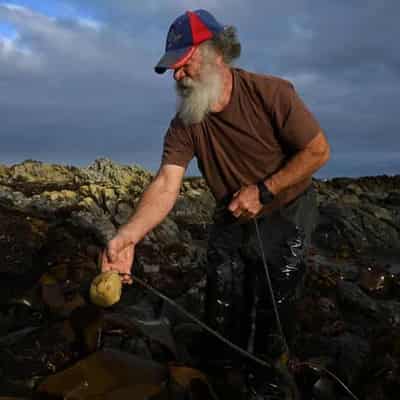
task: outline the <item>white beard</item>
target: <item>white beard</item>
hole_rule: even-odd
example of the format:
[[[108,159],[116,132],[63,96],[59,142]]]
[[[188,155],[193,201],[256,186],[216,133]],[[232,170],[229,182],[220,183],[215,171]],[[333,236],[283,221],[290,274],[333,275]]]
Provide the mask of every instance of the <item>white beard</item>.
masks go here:
[[[179,100],[177,110],[179,117],[186,126],[197,123],[200,123],[211,110],[213,105],[217,103],[220,98],[222,91],[222,79],[220,75],[212,65],[204,65],[201,72],[198,80],[193,80],[192,78],[186,77],[181,80],[176,82],[176,89]]]

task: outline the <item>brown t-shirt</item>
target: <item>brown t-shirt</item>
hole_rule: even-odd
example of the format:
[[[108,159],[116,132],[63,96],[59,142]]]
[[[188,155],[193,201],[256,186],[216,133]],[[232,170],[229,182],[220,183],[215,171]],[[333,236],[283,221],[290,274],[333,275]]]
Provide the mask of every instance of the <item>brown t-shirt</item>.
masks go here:
[[[278,171],[294,153],[304,148],[318,133],[320,126],[298,95],[290,82],[277,77],[252,73],[239,69],[232,69],[233,87],[230,102],[222,111],[208,114],[201,123],[185,127],[177,116],[172,121],[164,139],[164,147],[161,165],[172,164],[186,167],[192,158],[196,155],[199,167],[217,201],[225,200],[242,187],[264,179]],[[305,190],[311,184],[311,176],[303,181],[280,193],[271,206],[272,210],[289,202]]]

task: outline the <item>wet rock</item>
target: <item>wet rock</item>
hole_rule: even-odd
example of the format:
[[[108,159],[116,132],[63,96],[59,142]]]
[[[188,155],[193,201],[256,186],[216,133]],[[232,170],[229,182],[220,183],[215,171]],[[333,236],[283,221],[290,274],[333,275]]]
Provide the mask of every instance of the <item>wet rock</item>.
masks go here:
[[[114,236],[116,232],[116,228],[108,218],[103,214],[98,215],[94,215],[89,212],[80,211],[78,212],[72,212],[70,218],[66,219],[73,227],[79,228],[94,235],[97,240],[97,243],[99,243],[103,246]]]
[[[359,196],[363,194],[363,190],[360,186],[355,183],[351,183],[346,186],[346,190],[352,192],[354,195]]]
[[[33,332],[29,348],[27,337],[12,349],[18,357],[4,363],[14,366],[12,379],[16,380],[25,352],[31,357],[30,372],[24,371],[22,380],[55,373],[98,348],[100,343],[147,359],[161,357],[164,352],[148,344],[155,341],[144,335],[134,335],[125,327],[103,327],[101,319],[91,319],[98,311],[92,309],[83,319],[90,325],[76,323],[76,315],[86,309],[89,284],[97,272],[97,257],[102,247],[115,233],[118,226],[126,222],[137,204],[140,195],[151,180],[152,174],[137,166],[122,166],[105,159],[99,159],[85,169],[28,161],[12,167],[0,166],[0,249],[1,299],[30,297],[42,312],[44,320],[36,320],[37,326],[52,318],[73,320],[69,337]],[[382,176],[356,179],[343,178],[326,181],[314,180],[320,209],[319,225],[314,238],[314,254],[310,256],[297,340],[296,351],[313,356],[325,353],[334,359],[334,367],[347,382],[357,382],[361,363],[367,363],[365,356],[369,342],[380,325],[395,330],[399,324],[400,279],[396,278],[400,247],[399,177]],[[176,205],[167,219],[138,245],[134,272],[200,318],[204,311],[206,248],[214,201],[203,179],[185,179]],[[120,302],[107,313],[121,312],[125,316],[151,321],[167,317],[174,329],[188,323],[187,319],[152,295],[143,297],[143,289],[134,284],[124,292]],[[384,367],[385,382],[390,386],[390,374],[397,377],[396,367],[400,353],[393,346],[396,341],[393,336],[389,340],[393,345],[377,355],[376,374]],[[31,317],[17,318],[11,308],[0,309],[0,330],[6,334],[17,328],[24,329]],[[368,274],[367,266],[384,266],[385,285],[379,280],[380,274]],[[174,332],[185,345],[191,345],[190,333]],[[370,263],[370,259],[376,254],[383,254],[379,262]],[[40,283],[39,277],[49,273],[52,279]],[[196,361],[196,355],[187,354],[189,360]],[[387,258],[386,250],[392,251],[393,257]],[[182,383],[174,382],[183,392]],[[373,372],[365,371],[367,378]]]
[[[70,292],[66,286],[62,287],[59,283],[53,282],[55,283],[48,283],[42,284],[41,289],[41,299],[43,303],[48,309],[52,315],[65,318],[69,316],[74,310],[85,305],[85,301],[83,297],[77,292]]]
[[[389,324],[391,326],[395,328],[399,328],[400,326],[400,302],[396,301],[384,301],[380,303],[380,307],[383,315],[385,319]]]
[[[320,223],[314,236],[318,243],[325,248],[339,249],[343,246],[348,246],[358,252],[369,247],[400,248],[400,239],[399,230],[393,226],[393,218],[388,210],[372,206],[360,208],[351,206],[340,206],[337,204],[331,204],[320,208],[320,212],[321,216]]]
[[[391,274],[383,268],[372,266],[365,268],[361,268],[361,271],[359,279],[359,286],[365,291],[369,294],[376,297],[383,297],[388,295],[392,287]]]
[[[359,286],[347,281],[339,281],[337,287],[337,291],[339,300],[345,308],[346,307],[350,308],[354,311],[358,311],[364,314],[373,319],[379,318],[380,309],[378,303],[372,299],[361,290]]]
[[[322,272],[324,271],[336,274],[337,277],[344,280],[355,281],[358,279],[360,273],[360,269],[359,265],[348,259],[340,259],[333,257],[329,257],[325,255],[320,253],[321,254],[313,254],[308,257],[307,261],[310,266],[311,264],[315,272]]]
[[[175,298],[176,303],[185,310],[189,310],[192,315],[200,319],[204,316],[205,306],[205,292],[206,280],[204,275],[202,279],[198,280],[190,289],[177,298]],[[164,301],[162,308],[161,315],[168,319],[173,327],[182,323],[189,322],[194,322],[189,319],[181,312],[174,307]]]
[[[182,390],[189,398],[210,399],[215,398],[214,392],[205,374],[196,369],[191,368],[183,366],[170,366],[169,371],[171,378],[175,384],[179,385]]]
[[[49,218],[56,212],[82,212],[99,214],[99,207],[107,220],[115,216],[116,224],[124,223],[131,212],[131,202],[139,196],[152,179],[152,174],[137,166],[123,166],[106,159],[100,159],[84,169],[29,161],[8,168],[3,166],[0,183],[0,202],[10,208]],[[316,236],[322,245],[339,248],[347,245],[356,250],[367,248],[373,246],[400,248],[399,230],[397,222],[400,218],[398,211],[392,206],[396,204],[398,177],[381,177],[353,179],[338,178],[330,181],[313,181],[318,191],[321,213],[319,232]],[[207,226],[211,221],[212,210],[215,203],[203,179],[194,178],[185,180],[178,200],[170,216],[177,223],[197,239],[207,234]],[[93,223],[88,216],[82,215],[82,223],[84,227]],[[119,206],[120,202],[125,202],[125,206]]]
[[[119,345],[119,349],[135,355],[143,359],[148,360],[153,360],[153,355],[151,351],[150,347],[145,338],[137,337],[125,337]],[[107,347],[113,347],[108,344]]]
[[[9,209],[20,211],[22,211],[28,208],[30,203],[30,199],[26,197],[23,193],[14,190],[6,186],[0,185],[0,205],[3,206],[6,210]]]
[[[104,314],[101,308],[88,304],[75,309],[71,314],[69,320],[69,325],[72,331],[74,347],[78,350],[81,356],[93,353],[100,348],[104,322]]]
[[[164,318],[159,318],[161,319],[149,321],[133,320],[133,321],[140,330],[141,334],[157,342],[165,347],[170,353],[172,355],[176,358],[177,352],[175,342],[173,336],[172,337],[171,325],[168,319]]]
[[[49,377],[38,387],[37,393],[41,395],[65,396],[74,397],[79,395],[80,399],[91,398],[95,396],[106,396],[112,398],[125,398],[146,399],[161,392],[168,379],[168,370],[156,362],[142,359],[136,356],[113,350],[105,350],[93,354],[64,371]]]
[[[336,399],[335,388],[335,384],[333,380],[328,377],[322,377],[314,384],[312,392],[315,397],[315,398],[319,399],[328,400],[334,400]]]
[[[171,215],[176,221],[183,222],[200,225],[203,224],[207,224],[211,222],[212,215],[215,204],[215,201],[209,191],[205,190],[202,193],[194,197],[180,196],[177,201],[171,213]]]
[[[57,283],[52,283],[54,284],[44,284],[42,287],[42,300],[44,304],[56,310],[61,308],[63,307],[65,303],[65,299],[61,288]]]
[[[130,216],[132,215],[133,211],[133,207],[129,204],[125,202],[119,202],[116,207],[116,212],[114,218],[118,225],[121,225],[127,222]]]
[[[0,164],[0,177],[1,181],[3,181],[7,179],[9,175],[9,169],[6,165],[2,164]]]
[[[363,368],[369,356],[370,348],[368,341],[357,336],[346,333],[337,338],[333,339],[333,345],[336,349],[337,368],[345,375],[346,381],[351,387],[360,379]]]
[[[42,197],[46,199],[50,202],[57,202],[64,206],[67,205],[74,204],[76,203],[78,199],[78,195],[76,192],[69,190],[61,190],[59,191],[46,191],[42,192]]]
[[[16,274],[26,272],[34,267],[34,255],[41,247],[45,243],[48,225],[45,221],[16,213],[4,211],[0,209],[0,222],[1,226],[0,237],[0,272],[11,272]]]
[[[341,197],[341,201],[346,204],[359,204],[361,200],[360,199],[357,195],[353,194],[346,194]]]
[[[58,165],[45,163],[38,161],[26,161],[22,163],[11,167],[10,168],[10,178],[14,180],[18,180],[28,182],[36,181],[53,182],[68,182],[73,179],[74,173],[73,168],[63,167]]]
[[[327,297],[320,297],[318,300],[318,306],[322,314],[326,316],[327,317],[335,319],[338,317],[338,311],[337,306],[333,300]]]
[[[307,354],[318,354],[318,358],[325,358],[330,360],[326,368],[337,375],[344,383],[352,388],[357,386],[363,378],[364,368],[370,356],[371,349],[368,340],[355,334],[346,332],[335,337],[318,337],[314,336],[305,338],[300,344],[301,348],[300,354],[306,359],[313,358]],[[346,394],[341,387],[335,383],[335,392],[337,397]]]
[[[399,207],[400,205],[400,191],[394,192],[394,191],[389,193],[385,201],[386,204],[393,207]]]
[[[393,216],[392,212],[385,208],[372,204],[363,204],[362,209],[367,212],[379,219],[389,223],[393,222]]]
[[[166,245],[174,244],[180,241],[180,231],[177,225],[170,217],[166,217],[163,222],[152,231],[149,235],[152,241],[162,243]]]
[[[135,186],[141,188],[141,190],[151,181],[152,174],[137,165],[130,166],[120,165],[106,158],[101,158],[94,161],[91,165],[84,169],[82,171],[85,177],[87,177],[89,181],[108,182],[115,186]]]
[[[339,249],[344,246],[350,246],[353,250],[361,252],[370,247],[399,248],[398,210],[390,206],[390,197],[395,199],[398,192],[393,190],[399,183],[398,176],[390,177],[382,176],[380,177],[369,177],[357,179],[338,178],[327,181],[314,181],[319,193],[318,197],[320,206],[320,225],[315,237],[321,246]]]
[[[37,262],[36,254],[40,251],[46,241],[48,228],[48,224],[43,220],[0,209],[0,304],[6,304],[13,298],[18,298],[24,295],[27,290],[33,286],[42,273],[43,265]]]
[[[128,305],[125,311],[128,316],[134,319],[139,319],[145,321],[153,320],[156,319],[155,308],[154,302],[149,296],[145,296],[134,304]]]

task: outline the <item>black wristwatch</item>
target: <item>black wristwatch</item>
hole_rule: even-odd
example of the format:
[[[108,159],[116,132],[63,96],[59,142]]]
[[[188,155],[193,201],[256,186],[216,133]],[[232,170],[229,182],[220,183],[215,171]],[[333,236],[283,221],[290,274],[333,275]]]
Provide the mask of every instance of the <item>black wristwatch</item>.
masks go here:
[[[259,197],[260,203],[264,205],[271,202],[274,198],[274,194],[268,189],[264,182],[265,181],[259,181],[257,184],[257,186],[259,190]]]

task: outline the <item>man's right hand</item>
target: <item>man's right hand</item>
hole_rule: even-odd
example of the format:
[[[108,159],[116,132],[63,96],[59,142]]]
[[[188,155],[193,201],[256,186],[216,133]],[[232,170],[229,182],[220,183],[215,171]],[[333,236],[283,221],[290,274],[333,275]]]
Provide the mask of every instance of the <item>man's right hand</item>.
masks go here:
[[[121,230],[114,238],[109,241],[106,247],[101,254],[101,268],[102,272],[111,270],[118,272],[121,276],[122,282],[130,284],[132,283],[131,270],[134,260],[135,246],[127,235]]]

